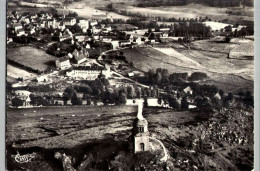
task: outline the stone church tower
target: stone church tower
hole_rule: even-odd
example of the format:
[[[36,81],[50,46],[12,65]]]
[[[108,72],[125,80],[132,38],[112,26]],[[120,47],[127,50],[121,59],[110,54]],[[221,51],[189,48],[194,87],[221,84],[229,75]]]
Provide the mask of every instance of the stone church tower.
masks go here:
[[[137,117],[134,121],[133,124],[132,135],[131,139],[133,147],[132,146],[134,154],[135,153],[144,151],[148,151],[150,149],[149,134],[148,128],[148,124],[147,120],[143,117],[142,112],[143,108],[143,104],[140,102],[138,105],[138,112]]]

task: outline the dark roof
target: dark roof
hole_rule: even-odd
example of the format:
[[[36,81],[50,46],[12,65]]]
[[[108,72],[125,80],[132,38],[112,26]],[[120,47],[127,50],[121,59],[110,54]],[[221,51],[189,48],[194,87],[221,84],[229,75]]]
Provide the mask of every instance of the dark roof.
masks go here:
[[[75,56],[75,60],[79,61],[80,60],[86,58],[86,56],[82,53],[77,56]]]
[[[65,57],[62,57],[56,60],[60,61],[58,62],[63,62],[70,59],[69,58],[68,56],[63,56]]]
[[[78,67],[74,67],[73,70],[105,70],[105,68],[100,66],[76,66]]]
[[[15,23],[14,22],[13,27],[22,26],[20,23]]]
[[[76,18],[71,17],[67,17],[63,19],[65,20],[63,21],[71,21],[71,20]]]

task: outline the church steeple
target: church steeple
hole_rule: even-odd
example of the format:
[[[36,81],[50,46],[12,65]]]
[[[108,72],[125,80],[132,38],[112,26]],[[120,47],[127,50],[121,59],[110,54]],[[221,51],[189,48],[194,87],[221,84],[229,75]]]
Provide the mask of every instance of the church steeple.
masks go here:
[[[132,132],[134,148],[134,153],[144,151],[148,151],[150,147],[149,136],[148,127],[148,123],[146,119],[144,118],[142,114],[143,110],[143,103],[141,102],[139,102],[138,106],[138,110],[137,117],[134,121],[133,124],[133,128]]]
[[[143,120],[144,118],[142,114],[143,109],[143,105],[142,102],[139,102],[138,105],[138,112],[137,117],[139,120]]]

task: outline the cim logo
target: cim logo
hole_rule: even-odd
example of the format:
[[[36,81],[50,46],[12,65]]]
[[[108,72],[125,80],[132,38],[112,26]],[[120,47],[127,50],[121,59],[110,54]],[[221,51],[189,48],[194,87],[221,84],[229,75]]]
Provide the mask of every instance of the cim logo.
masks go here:
[[[36,153],[29,154],[21,155],[20,154],[18,151],[16,155],[12,155],[13,158],[14,156],[15,161],[19,163],[26,163],[30,162],[34,157],[35,159]]]

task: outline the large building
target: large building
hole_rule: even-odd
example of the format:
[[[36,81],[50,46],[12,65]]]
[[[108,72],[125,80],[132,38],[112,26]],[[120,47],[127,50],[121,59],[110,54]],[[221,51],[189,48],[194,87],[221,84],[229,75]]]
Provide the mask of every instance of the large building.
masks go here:
[[[106,78],[110,77],[110,68],[107,64],[105,67],[98,66],[94,65],[96,66],[77,66],[72,69],[66,73],[66,75],[72,78],[77,79],[94,80],[99,77],[99,75],[103,74]]]

